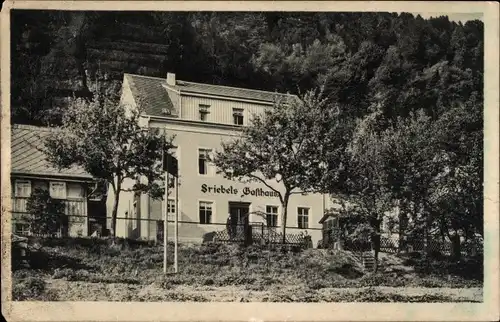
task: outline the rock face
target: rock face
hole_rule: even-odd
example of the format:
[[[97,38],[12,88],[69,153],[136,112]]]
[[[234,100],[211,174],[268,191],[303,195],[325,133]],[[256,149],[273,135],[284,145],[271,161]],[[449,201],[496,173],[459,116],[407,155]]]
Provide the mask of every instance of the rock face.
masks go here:
[[[162,36],[164,30],[142,21],[125,22],[123,17],[117,14],[107,14],[87,12],[13,12],[12,19],[12,111],[12,122],[25,123],[57,123],[61,111],[73,97],[89,97],[97,85],[107,88],[115,94],[119,93],[124,72],[156,76],[166,74],[166,64],[171,44],[167,44],[168,38]]]
[[[306,13],[147,12],[97,12],[12,10],[11,15],[11,85],[12,122],[36,124],[58,123],[62,112],[73,97],[90,97],[97,86],[104,88],[114,95],[119,93],[124,72],[164,78],[168,72],[174,72],[182,80],[273,91],[297,93],[324,84],[327,96],[333,100],[353,106],[353,115],[362,116],[374,101],[384,101],[384,107],[393,113],[392,101],[403,100],[404,110],[421,108],[422,103],[414,97],[426,96],[425,106],[446,106],[454,96],[463,96],[462,87],[470,83],[479,91],[483,88],[482,83],[483,24],[479,21],[470,21],[461,26],[443,17],[427,20],[407,14],[361,13]],[[460,70],[463,78],[470,78],[449,95],[441,87],[433,93],[425,88],[437,88],[440,78],[455,79],[448,69],[454,73]],[[423,88],[415,93],[415,88]]]

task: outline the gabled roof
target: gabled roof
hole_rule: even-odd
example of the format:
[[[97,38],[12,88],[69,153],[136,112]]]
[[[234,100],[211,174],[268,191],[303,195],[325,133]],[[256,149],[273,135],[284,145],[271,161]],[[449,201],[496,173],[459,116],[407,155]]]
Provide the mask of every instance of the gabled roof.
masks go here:
[[[140,103],[144,106],[146,115],[165,115],[162,110],[166,110],[170,111],[171,115],[176,115],[176,109],[172,99],[174,94],[167,90],[163,85],[167,82],[160,78],[141,76],[137,75],[125,74],[124,77],[127,78],[131,91],[136,103]]]
[[[169,110],[172,116],[176,116],[178,107],[177,104],[178,95],[189,96],[195,94],[200,94],[217,96],[228,99],[240,99],[250,100],[267,104],[272,104],[277,97],[289,97],[293,95],[258,90],[207,84],[176,80],[175,86],[167,85],[166,78],[153,77],[129,74],[125,74],[124,76],[130,85],[130,88],[136,102],[139,100],[144,104],[146,114],[151,115],[165,115],[162,111]]]
[[[27,125],[12,125],[11,132],[11,175],[23,175],[40,176],[71,177],[81,179],[92,179],[92,176],[79,167],[74,167],[67,169],[59,170],[48,162],[45,155],[41,150],[44,144],[44,140],[51,132],[57,130],[52,128]]]
[[[273,103],[276,97],[285,96],[287,95],[274,92],[265,91],[249,89],[215,85],[206,84],[183,81],[176,81],[176,87],[174,87],[184,93],[192,93],[213,95],[226,97],[231,98],[247,99],[269,103]]]

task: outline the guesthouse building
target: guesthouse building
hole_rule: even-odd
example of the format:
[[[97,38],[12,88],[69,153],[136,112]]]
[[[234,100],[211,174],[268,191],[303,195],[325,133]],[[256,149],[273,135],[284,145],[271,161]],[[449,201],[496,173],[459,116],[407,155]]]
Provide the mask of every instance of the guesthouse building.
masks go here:
[[[253,115],[259,114],[272,107],[276,96],[286,97],[286,95],[256,90],[205,84],[178,80],[175,74],[169,73],[166,78],[149,77],[129,74],[124,75],[121,100],[123,105],[132,109],[137,108],[139,101],[142,107],[141,126],[164,129],[168,135],[174,135],[174,155],[178,160],[179,181],[178,192],[178,208],[176,213],[176,189],[172,189],[166,202],[153,200],[149,195],[123,191],[120,197],[116,234],[123,237],[146,239],[160,239],[163,231],[163,212],[167,210],[169,221],[169,238],[173,238],[173,222],[175,214],[178,213],[179,226],[179,240],[199,242],[209,233],[225,229],[228,217],[237,220],[244,217],[249,223],[261,222],[279,231],[282,210],[277,194],[263,184],[257,182],[243,183],[227,179],[217,173],[214,165],[210,163],[210,155],[219,150],[222,142],[239,138],[242,128],[248,125]],[[321,225],[319,221],[323,216],[324,210],[330,207],[328,195],[319,194],[293,194],[290,199],[288,207],[287,233],[295,234],[302,233],[310,235],[315,246],[321,237]],[[108,194],[108,213],[112,212],[113,194]],[[278,182],[267,182],[273,187],[281,191],[283,189]],[[135,184],[130,180],[129,185]]]

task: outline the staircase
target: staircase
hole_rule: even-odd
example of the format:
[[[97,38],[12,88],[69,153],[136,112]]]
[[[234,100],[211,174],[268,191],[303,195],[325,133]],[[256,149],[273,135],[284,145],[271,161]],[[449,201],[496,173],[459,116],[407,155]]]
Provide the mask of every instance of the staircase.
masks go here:
[[[368,271],[373,271],[375,264],[375,260],[374,256],[372,252],[363,252],[361,255],[361,259],[363,267]]]

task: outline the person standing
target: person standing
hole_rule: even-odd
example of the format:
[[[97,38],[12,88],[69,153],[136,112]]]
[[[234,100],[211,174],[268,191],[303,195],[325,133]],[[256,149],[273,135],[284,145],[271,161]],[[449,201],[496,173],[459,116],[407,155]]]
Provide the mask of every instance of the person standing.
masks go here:
[[[226,223],[226,227],[228,235],[230,240],[232,240],[233,231],[232,227],[231,216],[229,213],[228,216]]]

